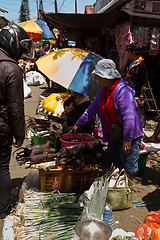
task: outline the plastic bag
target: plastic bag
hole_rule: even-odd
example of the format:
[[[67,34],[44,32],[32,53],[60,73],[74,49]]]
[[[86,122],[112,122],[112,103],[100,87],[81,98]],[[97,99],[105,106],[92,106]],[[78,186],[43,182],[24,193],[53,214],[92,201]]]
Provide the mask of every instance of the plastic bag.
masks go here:
[[[29,86],[37,86],[42,84],[45,83],[45,79],[42,74],[38,73],[40,72],[32,71],[30,71],[26,73],[25,78],[26,84]]]
[[[9,215],[7,216],[6,217],[4,221],[3,229],[2,234],[2,239],[5,240],[14,240],[15,238],[15,236],[13,228],[14,220],[14,216]]]
[[[25,99],[32,96],[32,92],[30,87],[28,87],[28,86],[24,80],[23,81],[24,95],[24,97]]]
[[[39,170],[37,169],[31,169],[27,176],[25,178],[22,184],[19,194],[19,201],[17,202],[23,202],[23,198],[25,190],[28,190],[33,188],[38,190],[37,191],[41,190],[40,189],[39,180]]]
[[[156,211],[151,211],[147,214],[145,218],[144,223],[154,222],[158,224],[160,224],[160,210]]]
[[[111,175],[110,181],[109,184],[109,188],[118,187],[118,188],[123,187],[129,187],[128,178],[126,172],[124,171],[125,170],[121,171],[117,168],[116,168]]]
[[[126,236],[126,239],[130,239],[128,238],[135,240],[138,238],[135,238],[135,234],[132,232],[127,232],[122,229],[118,228],[116,229],[112,232],[111,238],[110,236],[109,240],[115,239],[114,238],[118,240],[119,239],[124,239]],[[121,237],[118,237],[119,236]]]
[[[159,240],[160,238],[157,236],[160,236],[160,224],[158,224],[154,222],[148,222],[150,223],[145,223],[140,225],[134,230],[135,236],[136,237],[140,240],[144,239],[146,240],[150,240],[152,236],[152,239],[155,240]]]
[[[152,231],[152,236],[153,240],[159,240],[160,238],[160,228],[158,229],[154,228]]]
[[[143,150],[144,150],[145,146],[144,142],[141,141],[140,151]]]

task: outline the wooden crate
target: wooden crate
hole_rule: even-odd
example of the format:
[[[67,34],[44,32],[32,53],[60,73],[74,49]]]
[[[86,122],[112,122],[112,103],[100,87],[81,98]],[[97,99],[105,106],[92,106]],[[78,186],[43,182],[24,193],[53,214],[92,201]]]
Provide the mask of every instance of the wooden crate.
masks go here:
[[[61,192],[69,192],[69,193],[73,192],[77,193],[81,193],[88,189],[93,182],[96,177],[101,175],[102,170],[94,169],[89,169],[77,170],[69,169],[65,170],[61,169],[52,169],[49,171],[45,171],[41,169],[39,169],[40,183],[42,193],[43,192],[48,192],[56,190],[58,190]]]

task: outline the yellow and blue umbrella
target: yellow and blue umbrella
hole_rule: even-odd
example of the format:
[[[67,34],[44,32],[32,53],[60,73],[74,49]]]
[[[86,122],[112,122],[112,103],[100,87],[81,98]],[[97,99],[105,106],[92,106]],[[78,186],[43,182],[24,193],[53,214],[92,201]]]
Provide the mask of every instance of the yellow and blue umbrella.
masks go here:
[[[36,62],[39,70],[43,73],[50,79],[66,88],[71,90],[85,95],[94,97],[100,88],[101,87],[96,77],[92,72],[95,68],[97,62],[103,58],[99,55],[95,53],[91,52],[87,50],[76,48],[63,48],[50,53],[38,59]]]

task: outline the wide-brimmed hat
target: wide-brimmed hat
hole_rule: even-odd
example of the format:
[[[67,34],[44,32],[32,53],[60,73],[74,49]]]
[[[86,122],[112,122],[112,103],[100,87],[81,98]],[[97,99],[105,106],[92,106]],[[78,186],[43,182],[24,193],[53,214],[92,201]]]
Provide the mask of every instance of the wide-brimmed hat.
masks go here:
[[[116,70],[116,64],[110,59],[104,59],[100,60],[97,64],[95,70],[91,73],[93,73],[103,78],[112,79],[121,78],[121,77],[120,73]]]

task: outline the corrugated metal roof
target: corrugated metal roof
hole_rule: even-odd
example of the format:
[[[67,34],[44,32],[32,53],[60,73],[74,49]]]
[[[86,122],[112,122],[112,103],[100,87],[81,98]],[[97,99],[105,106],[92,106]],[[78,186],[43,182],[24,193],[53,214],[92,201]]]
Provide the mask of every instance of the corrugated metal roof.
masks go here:
[[[123,6],[127,4],[127,3],[131,1],[132,0],[111,0],[110,2],[97,12],[98,13],[105,13],[113,11],[117,10],[115,11],[122,9]]]
[[[133,0],[131,1],[123,7],[123,11],[124,11],[130,15],[133,16],[138,17],[151,18],[156,19],[160,19],[160,1],[145,1],[145,5],[141,5],[143,6],[136,4],[137,3]]]

